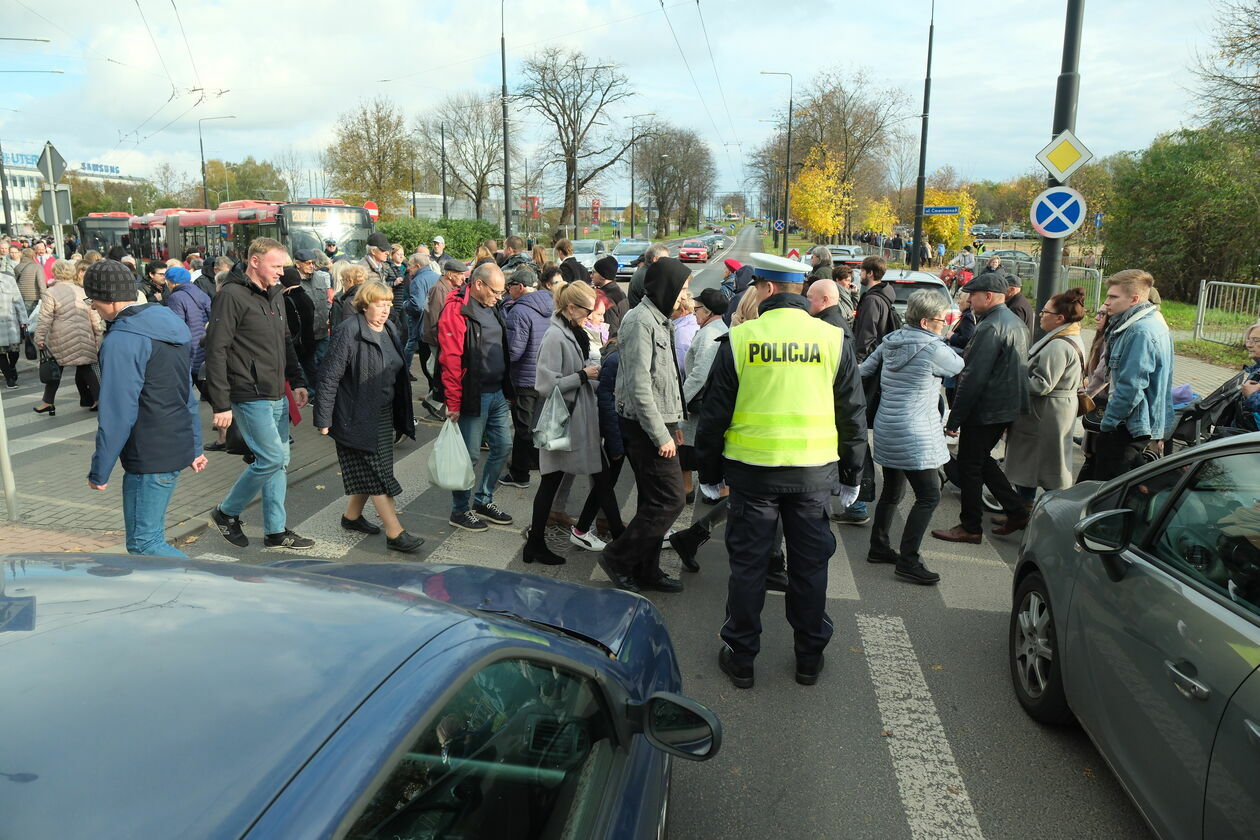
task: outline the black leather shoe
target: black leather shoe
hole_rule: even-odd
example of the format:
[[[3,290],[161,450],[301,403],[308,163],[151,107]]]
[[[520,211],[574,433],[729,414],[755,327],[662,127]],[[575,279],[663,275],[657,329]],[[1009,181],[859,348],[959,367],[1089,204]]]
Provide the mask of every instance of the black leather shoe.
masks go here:
[[[671,535],[668,540],[672,548],[678,553],[684,569],[693,573],[698,572],[700,568],[695,558],[698,549],[709,540],[710,534],[707,530],[693,525],[693,526]]]
[[[203,445],[203,452],[217,452],[226,451],[226,444],[216,441]]]
[[[912,565],[898,563],[894,573],[898,578],[923,585],[933,585],[940,581],[940,575],[929,570],[920,562]]]
[[[605,573],[616,588],[635,593],[640,593],[640,588],[631,577],[616,570],[601,551],[597,556],[597,562],[600,567]]]
[[[566,563],[566,558],[557,554],[544,544],[536,545],[526,542],[523,553],[523,561],[528,564],[536,562],[546,565],[562,565]]]
[[[824,654],[819,654],[815,657],[798,657],[796,663],[795,681],[800,685],[809,686],[816,684],[819,675],[824,666]]]
[[[766,590],[786,593],[788,589],[788,578],[785,571],[768,572],[766,579]]]
[[[387,548],[404,553],[414,553],[424,544],[424,540],[411,534],[404,530],[398,536],[391,538],[387,538]]]
[[[881,552],[877,552],[872,550],[868,554],[866,559],[868,563],[875,564],[886,564],[897,563],[900,557],[894,553],[886,554]]]
[[[638,581],[639,589],[648,589],[661,592],[670,593],[678,593],[684,591],[684,586],[681,580],[670,577],[667,573],[661,571],[655,576],[651,578]]]
[[[343,515],[341,518],[341,527],[346,530],[350,531],[354,531],[370,535],[375,535],[381,533],[381,528],[367,520],[361,514],[356,520],[350,520]]]
[[[754,670],[752,666],[740,666],[735,663],[734,656],[730,649],[724,646],[719,650],[718,662],[720,669],[728,676],[735,688],[744,689],[752,688],[754,684]]]

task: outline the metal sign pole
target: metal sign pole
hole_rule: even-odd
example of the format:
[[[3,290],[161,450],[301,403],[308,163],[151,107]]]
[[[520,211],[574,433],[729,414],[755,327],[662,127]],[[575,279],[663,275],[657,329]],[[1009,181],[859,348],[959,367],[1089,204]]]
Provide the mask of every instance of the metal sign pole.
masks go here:
[[[57,180],[54,176],[53,170],[54,166],[52,156],[50,152],[51,143],[46,143],[46,149],[41,161],[44,165],[41,173],[49,186],[46,196],[51,199],[51,206],[49,212],[54,239],[53,247],[58,259],[66,259],[58,211],[56,192]]]

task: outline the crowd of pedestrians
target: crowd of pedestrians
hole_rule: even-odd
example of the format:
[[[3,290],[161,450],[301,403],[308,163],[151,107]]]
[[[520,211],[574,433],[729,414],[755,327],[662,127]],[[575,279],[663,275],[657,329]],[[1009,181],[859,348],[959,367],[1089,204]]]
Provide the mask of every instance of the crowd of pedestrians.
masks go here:
[[[128,551],[182,556],[165,538],[166,511],[182,469],[203,470],[206,450],[247,453],[242,472],[210,517],[232,545],[248,546],[246,508],[260,497],[263,546],[303,550],[315,542],[291,529],[286,506],[291,438],[309,397],[313,428],[334,441],[346,503],[339,525],[346,531],[383,536],[386,549],[413,554],[424,543],[401,522],[395,447],[416,435],[417,417],[454,424],[476,472],[473,488],[451,491],[449,526],[475,533],[517,521],[494,500],[500,485],[534,491],[523,532],[523,561],[554,566],[568,561],[546,537],[556,525],[622,589],[680,593],[685,582],[661,569],[662,550],[676,551],[686,572],[699,572],[699,549],[723,526],[730,581],[719,663],[737,687],[751,687],[766,590],[784,590],[796,645],[798,682],[816,681],[831,628],[825,611],[826,565],[836,546],[830,523],[871,527],[867,560],[914,584],[937,583],[924,540],[941,497],[942,472],[961,489],[959,523],[930,533],[938,540],[975,544],[985,539],[985,488],[1003,509],[990,533],[1007,536],[1026,528],[1038,492],[1125,473],[1172,430],[1172,344],[1149,273],[1132,269],[1109,276],[1091,348],[1084,345],[1085,292],[1072,288],[1032,307],[1016,278],[990,263],[958,294],[959,320],[945,295],[922,289],[899,303],[881,257],[866,257],[856,279],[819,245],[808,265],[763,254],[723,261],[721,286],[693,292],[691,271],[660,245],[648,247],[624,292],[614,257],[585,266],[561,238],[551,254],[516,237],[482,243],[468,263],[449,253],[441,236],[409,253],[379,232],[371,234],[363,260],[346,260],[334,246],[291,253],[276,239],[256,238],[240,261],[203,261],[197,252],[139,266],[123,252],[54,260],[45,244],[0,243],[0,370],[11,388],[27,340],[50,361],[39,413],[54,415],[60,380],[72,368],[82,407],[100,414],[89,485],[103,491],[120,461]],[[1099,427],[1085,437],[1085,470],[1074,478],[1074,432],[1085,394],[1099,405]],[[558,401],[569,418],[563,447],[538,440],[539,414]],[[638,503],[623,523],[616,485],[628,464]],[[198,399],[208,402],[217,439],[203,445]],[[1260,413],[1260,384],[1247,382],[1238,398]],[[578,517],[567,513],[572,486],[587,490]],[[673,528],[692,502],[700,513],[688,527]],[[1259,325],[1246,339],[1253,359],[1260,359]],[[896,516],[907,486],[915,498],[907,516]]]

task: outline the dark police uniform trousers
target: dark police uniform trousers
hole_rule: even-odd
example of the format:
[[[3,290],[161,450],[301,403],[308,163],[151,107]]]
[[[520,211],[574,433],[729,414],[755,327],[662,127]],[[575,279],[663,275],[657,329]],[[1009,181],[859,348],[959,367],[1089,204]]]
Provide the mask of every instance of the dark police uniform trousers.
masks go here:
[[[731,650],[737,665],[751,665],[760,648],[761,614],[765,599],[765,582],[772,555],[779,550],[777,531],[780,521],[786,544],[786,562],[789,584],[786,596],[786,617],[794,632],[794,647],[797,658],[806,659],[820,655],[833,634],[833,624],[825,610],[829,561],[837,544],[829,522],[830,489],[774,494],[731,486],[725,538],[731,573],[728,585],[727,618],[720,631],[721,638]]]

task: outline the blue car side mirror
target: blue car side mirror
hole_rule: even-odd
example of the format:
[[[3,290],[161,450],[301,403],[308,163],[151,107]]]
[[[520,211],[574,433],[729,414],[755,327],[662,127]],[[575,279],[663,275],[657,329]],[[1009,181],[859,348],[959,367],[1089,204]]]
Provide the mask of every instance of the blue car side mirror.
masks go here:
[[[689,698],[669,692],[656,692],[644,704],[632,706],[627,715],[637,731],[641,732],[654,747],[675,756],[692,761],[707,761],[717,754],[721,746],[722,730],[720,720],[710,709]]]

